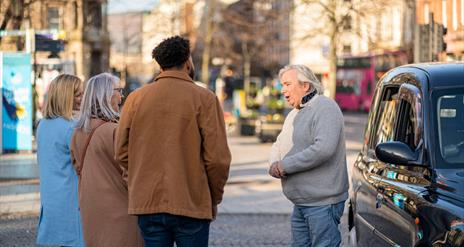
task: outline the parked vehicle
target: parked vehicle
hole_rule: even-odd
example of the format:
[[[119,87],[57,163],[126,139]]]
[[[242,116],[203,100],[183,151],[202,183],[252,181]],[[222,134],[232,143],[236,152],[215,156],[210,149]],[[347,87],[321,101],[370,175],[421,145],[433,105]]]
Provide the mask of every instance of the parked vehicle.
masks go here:
[[[409,65],[393,69],[381,78],[377,85],[365,132],[364,145],[351,170],[352,190],[350,194],[349,219],[349,227],[356,236],[357,246],[464,246],[464,63],[440,63]]]
[[[255,123],[255,133],[258,138],[261,142],[274,142],[281,131],[284,123],[285,117],[291,109],[285,107],[285,102],[281,92],[281,86],[280,82],[276,82],[272,87],[268,86],[264,87],[261,91],[261,100],[262,102],[260,110],[259,116]]]
[[[399,51],[391,52],[366,56],[356,56],[344,57],[338,60],[336,78],[337,82],[336,89],[336,94],[335,98],[337,102],[342,110],[357,110],[368,111],[371,105],[372,97],[374,93],[375,85],[379,78],[389,70],[407,63],[407,56],[405,52]]]
[[[264,143],[265,142],[275,142],[283,127],[283,122],[284,124],[285,116],[282,114],[276,113],[274,114],[264,114],[259,117],[256,121],[255,126],[255,131],[256,135],[260,141],[260,142]]]

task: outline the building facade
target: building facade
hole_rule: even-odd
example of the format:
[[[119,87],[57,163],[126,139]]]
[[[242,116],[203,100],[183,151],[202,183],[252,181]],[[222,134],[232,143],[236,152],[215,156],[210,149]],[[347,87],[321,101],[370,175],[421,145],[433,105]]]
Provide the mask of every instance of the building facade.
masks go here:
[[[392,0],[390,1],[377,1],[372,3],[372,9],[366,6],[366,10],[361,14],[354,14],[351,19],[351,24],[348,24],[343,35],[343,43],[340,49],[343,55],[362,55],[370,53],[380,53],[394,51],[402,51],[407,52],[410,61],[412,60],[414,40],[414,29],[415,25],[414,14],[414,2],[406,0]]]
[[[449,61],[464,60],[464,0],[416,0],[416,20],[418,25],[428,25],[429,29],[431,29],[430,24],[436,23],[440,28],[441,24],[445,31],[439,30],[442,33],[437,34],[436,30],[426,30],[429,32],[435,32],[435,39],[443,39],[444,43],[440,42],[436,42],[440,47],[431,47],[439,50],[438,60],[443,61]],[[444,37],[440,37],[440,35],[444,35]],[[420,47],[418,50],[422,50]]]
[[[407,0],[392,0],[364,1],[360,0],[346,1],[328,1],[324,3],[335,2],[339,5],[332,10],[336,13],[338,38],[334,42],[338,57],[345,56],[355,56],[394,51],[405,51],[412,61],[412,56],[414,41],[414,27],[415,23],[414,14],[414,4]],[[294,9],[291,16],[290,38],[291,42],[290,57],[291,63],[304,64],[310,67],[324,82],[327,78],[329,71],[330,33],[329,28],[331,23],[328,23],[326,18],[330,13],[319,4],[306,4],[299,0],[294,0]]]
[[[140,11],[136,12],[131,12],[108,14],[108,29],[111,41],[110,56],[110,66],[112,70],[120,72],[122,81],[135,80],[140,83],[148,82],[153,76],[155,68],[154,63],[150,61],[146,62],[144,60],[143,48],[145,43],[143,30],[148,18],[149,18],[150,11]]]
[[[153,48],[163,40],[168,37],[175,35],[179,35],[190,39],[192,47],[194,47],[198,28],[200,24],[200,19],[202,15],[205,4],[204,1],[182,0],[160,0],[150,13],[145,19],[143,27],[143,43],[142,50],[144,63],[149,63],[153,61],[151,55]]]
[[[23,11],[23,18],[19,29],[24,30],[33,30],[35,41],[35,62],[39,67],[55,66],[59,69],[66,67],[65,72],[70,72],[75,74],[83,79],[87,79],[91,76],[109,70],[109,53],[110,41],[107,28],[107,0],[62,0],[30,1],[25,4],[25,1],[19,1],[13,0],[13,4],[17,4],[18,11]],[[18,41],[13,38],[6,38],[2,40],[2,50],[7,50],[14,51],[15,47],[10,44]],[[12,28],[13,24],[8,24],[5,29],[8,30]],[[40,76],[41,71],[36,71],[36,75]]]
[[[128,80],[135,80],[141,84],[150,82],[156,75],[159,70],[158,64],[152,59],[152,51],[156,45],[168,37],[178,35],[189,38],[191,43],[192,48],[194,49],[200,27],[200,22],[205,4],[205,1],[182,0],[160,0],[155,4],[151,10],[146,11],[113,13],[108,16],[108,28],[112,42],[111,47],[111,59],[110,64],[111,68],[121,72],[121,76],[124,80],[127,71]]]
[[[230,43],[228,49],[229,58],[237,67],[239,71],[243,70],[244,77],[247,73],[247,63],[251,63],[251,71],[249,71],[251,76],[271,76],[276,74],[281,67],[288,64],[290,60],[290,16],[292,1],[262,0],[240,0],[224,6],[222,13],[221,30],[216,35],[216,40],[223,40]]]
[[[320,16],[323,10],[320,6],[315,4],[311,5],[303,4],[303,1],[299,0],[294,0],[294,8],[291,13],[290,20],[290,64],[303,64],[311,68],[316,75],[321,79],[328,76],[329,66],[328,55],[330,42],[327,36],[317,30],[322,30],[327,24],[321,21]]]

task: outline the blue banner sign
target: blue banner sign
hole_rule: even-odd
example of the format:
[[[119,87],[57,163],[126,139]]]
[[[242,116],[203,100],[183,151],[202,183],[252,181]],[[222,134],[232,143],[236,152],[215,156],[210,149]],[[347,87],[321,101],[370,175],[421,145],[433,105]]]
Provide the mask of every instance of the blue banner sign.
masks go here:
[[[1,120],[2,128],[1,132],[2,140],[2,149],[10,151],[28,150],[32,150],[32,116],[33,112],[32,103],[32,89],[31,78],[32,72],[31,55],[27,53],[0,53],[0,71],[2,99],[1,104],[2,116]]]

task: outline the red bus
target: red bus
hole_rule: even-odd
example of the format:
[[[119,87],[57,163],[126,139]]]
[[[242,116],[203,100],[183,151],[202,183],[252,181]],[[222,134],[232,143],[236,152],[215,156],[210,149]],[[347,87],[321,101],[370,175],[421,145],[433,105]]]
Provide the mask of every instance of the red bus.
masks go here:
[[[406,53],[401,51],[397,51],[380,54],[364,56],[341,57],[337,62],[336,87],[336,92],[335,99],[342,110],[354,110],[369,111],[376,83],[387,71],[401,65],[407,64],[408,61]]]

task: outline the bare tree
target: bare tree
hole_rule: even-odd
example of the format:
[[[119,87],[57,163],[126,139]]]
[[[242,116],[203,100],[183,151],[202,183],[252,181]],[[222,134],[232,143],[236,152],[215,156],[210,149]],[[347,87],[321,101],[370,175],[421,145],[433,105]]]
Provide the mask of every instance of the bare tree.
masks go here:
[[[256,67],[268,67],[276,63],[270,56],[270,48],[280,45],[288,47],[289,39],[279,39],[282,28],[276,28],[277,24],[287,17],[287,26],[288,24],[288,16],[291,4],[285,1],[280,1],[281,6],[277,8],[279,1],[253,0],[242,0],[229,6],[222,11],[222,21],[219,25],[219,31],[213,38],[213,45],[216,46],[214,50],[219,54],[234,61],[242,64],[244,84],[244,88],[245,92],[249,92],[252,63]]]
[[[137,23],[137,19],[142,19],[141,13],[133,12],[125,13],[122,18],[120,23],[117,23],[122,27],[117,31],[122,32],[122,40],[120,40],[122,45],[122,63],[121,78],[125,85],[127,82],[129,70],[128,69],[128,60],[130,56],[141,52],[142,34],[139,29],[136,29],[130,24]],[[144,21],[140,20],[140,24]]]
[[[2,4],[1,9],[3,18],[1,23],[0,26],[0,30],[5,30],[10,22],[11,24],[11,28],[14,29],[19,29],[23,21],[26,7],[31,3],[29,2],[25,3],[25,0],[9,0],[11,1],[6,1],[5,8],[3,9],[4,2],[2,1],[1,6]]]
[[[329,75],[328,89],[330,97],[334,98],[336,90],[336,67],[339,54],[337,45],[342,37],[342,33],[351,32],[356,35],[359,30],[346,30],[345,27],[351,25],[352,18],[356,17],[360,17],[362,18],[377,11],[380,11],[389,2],[385,0],[299,0],[298,3],[308,9],[312,9],[316,8],[321,10],[319,15],[313,17],[320,23],[324,23],[324,27],[316,27],[312,29],[301,38],[304,39],[310,39],[317,35],[323,35],[329,38],[329,50],[328,54],[329,66]]]
[[[209,67],[210,61],[211,45],[214,31],[216,26],[214,19],[216,12],[217,5],[216,0],[207,0],[206,3],[207,8],[205,14],[206,20],[204,40],[204,45],[202,55],[201,79],[203,83],[209,84]]]
[[[0,24],[0,30],[8,30],[6,29],[15,30],[19,30],[23,24],[24,20],[30,18],[30,7],[33,3],[39,0],[7,0],[0,2],[0,17],[2,17]],[[22,50],[24,44],[17,38],[16,45],[18,50]],[[0,35],[0,44],[3,39]]]
[[[157,6],[152,10],[150,15],[154,25],[148,28],[150,29],[143,31],[153,36],[157,35],[161,37],[166,37],[174,35],[184,35],[183,31],[183,18],[185,18],[182,12],[185,6],[185,1],[173,0],[161,0]]]

